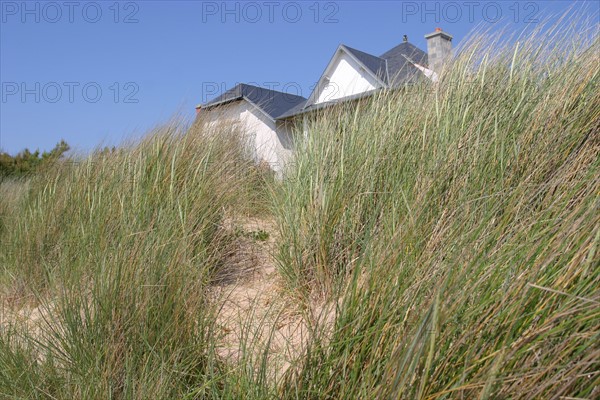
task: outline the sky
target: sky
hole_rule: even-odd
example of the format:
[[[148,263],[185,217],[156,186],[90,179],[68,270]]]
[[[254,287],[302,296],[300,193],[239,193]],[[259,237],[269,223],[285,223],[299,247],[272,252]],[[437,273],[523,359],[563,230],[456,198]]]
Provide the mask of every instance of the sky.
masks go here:
[[[26,148],[49,150],[63,138],[75,152],[84,153],[101,146],[112,146],[141,136],[150,129],[178,115],[193,119],[196,104],[206,102],[241,81],[307,97],[340,43],[378,56],[399,43],[405,33],[414,45],[426,51],[424,35],[439,27],[454,36],[453,43],[458,46],[475,27],[522,29],[542,23],[546,17],[564,12],[574,1],[242,1],[37,1],[0,1],[0,150],[14,154]],[[600,2],[578,1],[597,19]]]

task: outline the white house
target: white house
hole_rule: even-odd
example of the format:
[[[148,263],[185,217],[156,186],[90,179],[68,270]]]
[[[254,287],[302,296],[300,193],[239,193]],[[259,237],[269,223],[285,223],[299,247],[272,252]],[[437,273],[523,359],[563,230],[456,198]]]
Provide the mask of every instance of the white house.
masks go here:
[[[277,119],[290,109],[306,101],[303,97],[246,84],[239,84],[206,104],[197,107],[197,121],[215,127],[220,124],[237,125],[246,135],[254,151],[254,156],[257,162],[267,162],[273,170],[280,172],[293,150],[292,133],[292,122]]]
[[[452,54],[451,35],[438,28],[434,32],[425,36],[428,44],[428,54],[410,43],[405,34],[403,42],[379,56],[375,56],[352,48],[342,44],[337,49],[308,99],[295,95],[246,84],[239,84],[211,101],[196,107],[198,120],[212,125],[221,124],[238,124],[247,135],[253,147],[257,161],[268,163],[274,171],[280,173],[292,153],[294,144],[294,127],[298,118],[309,116],[311,112],[342,102],[370,95],[378,90],[401,87],[421,80],[436,81],[445,61]]]

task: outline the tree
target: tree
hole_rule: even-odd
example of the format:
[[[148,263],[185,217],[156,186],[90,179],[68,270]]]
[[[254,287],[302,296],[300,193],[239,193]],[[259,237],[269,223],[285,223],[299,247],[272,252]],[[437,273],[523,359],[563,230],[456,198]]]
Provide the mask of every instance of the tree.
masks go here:
[[[62,139],[50,152],[44,152],[40,155],[39,149],[32,153],[28,148],[13,156],[5,152],[0,152],[0,177],[17,177],[29,175],[59,160],[71,147]]]

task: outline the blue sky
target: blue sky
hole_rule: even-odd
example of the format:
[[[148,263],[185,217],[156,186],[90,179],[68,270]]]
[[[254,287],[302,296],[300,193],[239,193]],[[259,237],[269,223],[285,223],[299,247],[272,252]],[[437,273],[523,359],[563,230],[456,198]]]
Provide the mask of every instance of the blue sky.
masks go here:
[[[547,15],[564,12],[573,1],[312,1],[266,1],[234,2],[212,1],[0,1],[0,149],[13,154],[25,148],[49,150],[61,139],[65,139],[77,152],[85,152],[101,145],[115,145],[128,138],[138,137],[146,131],[178,114],[193,118],[194,106],[241,82],[253,83],[307,96],[340,43],[377,55],[400,43],[405,33],[416,46],[426,50],[424,34],[432,32],[437,26],[454,35],[454,43],[458,45],[475,26],[501,27],[509,24],[518,29],[537,24]],[[598,2],[584,2],[593,16],[598,17]]]

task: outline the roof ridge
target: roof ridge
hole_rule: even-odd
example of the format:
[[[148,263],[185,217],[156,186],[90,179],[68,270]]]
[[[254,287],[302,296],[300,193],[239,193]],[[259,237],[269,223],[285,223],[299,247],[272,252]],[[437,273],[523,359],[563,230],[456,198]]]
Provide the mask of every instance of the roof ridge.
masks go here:
[[[306,100],[303,96],[246,83],[237,83],[236,85],[210,101],[206,102],[202,107],[206,109],[211,108],[226,103],[243,99],[259,108],[262,112],[272,120],[286,112]]]
[[[352,51],[354,51],[362,53],[376,58],[381,58],[379,59],[386,60],[382,58],[382,57],[374,55],[370,53],[364,52],[366,51],[361,50],[348,46],[344,44],[342,44],[340,45]]]
[[[356,60],[364,67],[368,69],[374,76],[377,79],[385,86],[388,84],[388,74],[387,61],[383,58],[365,52],[361,50],[355,49],[343,44],[339,46],[344,49]]]

